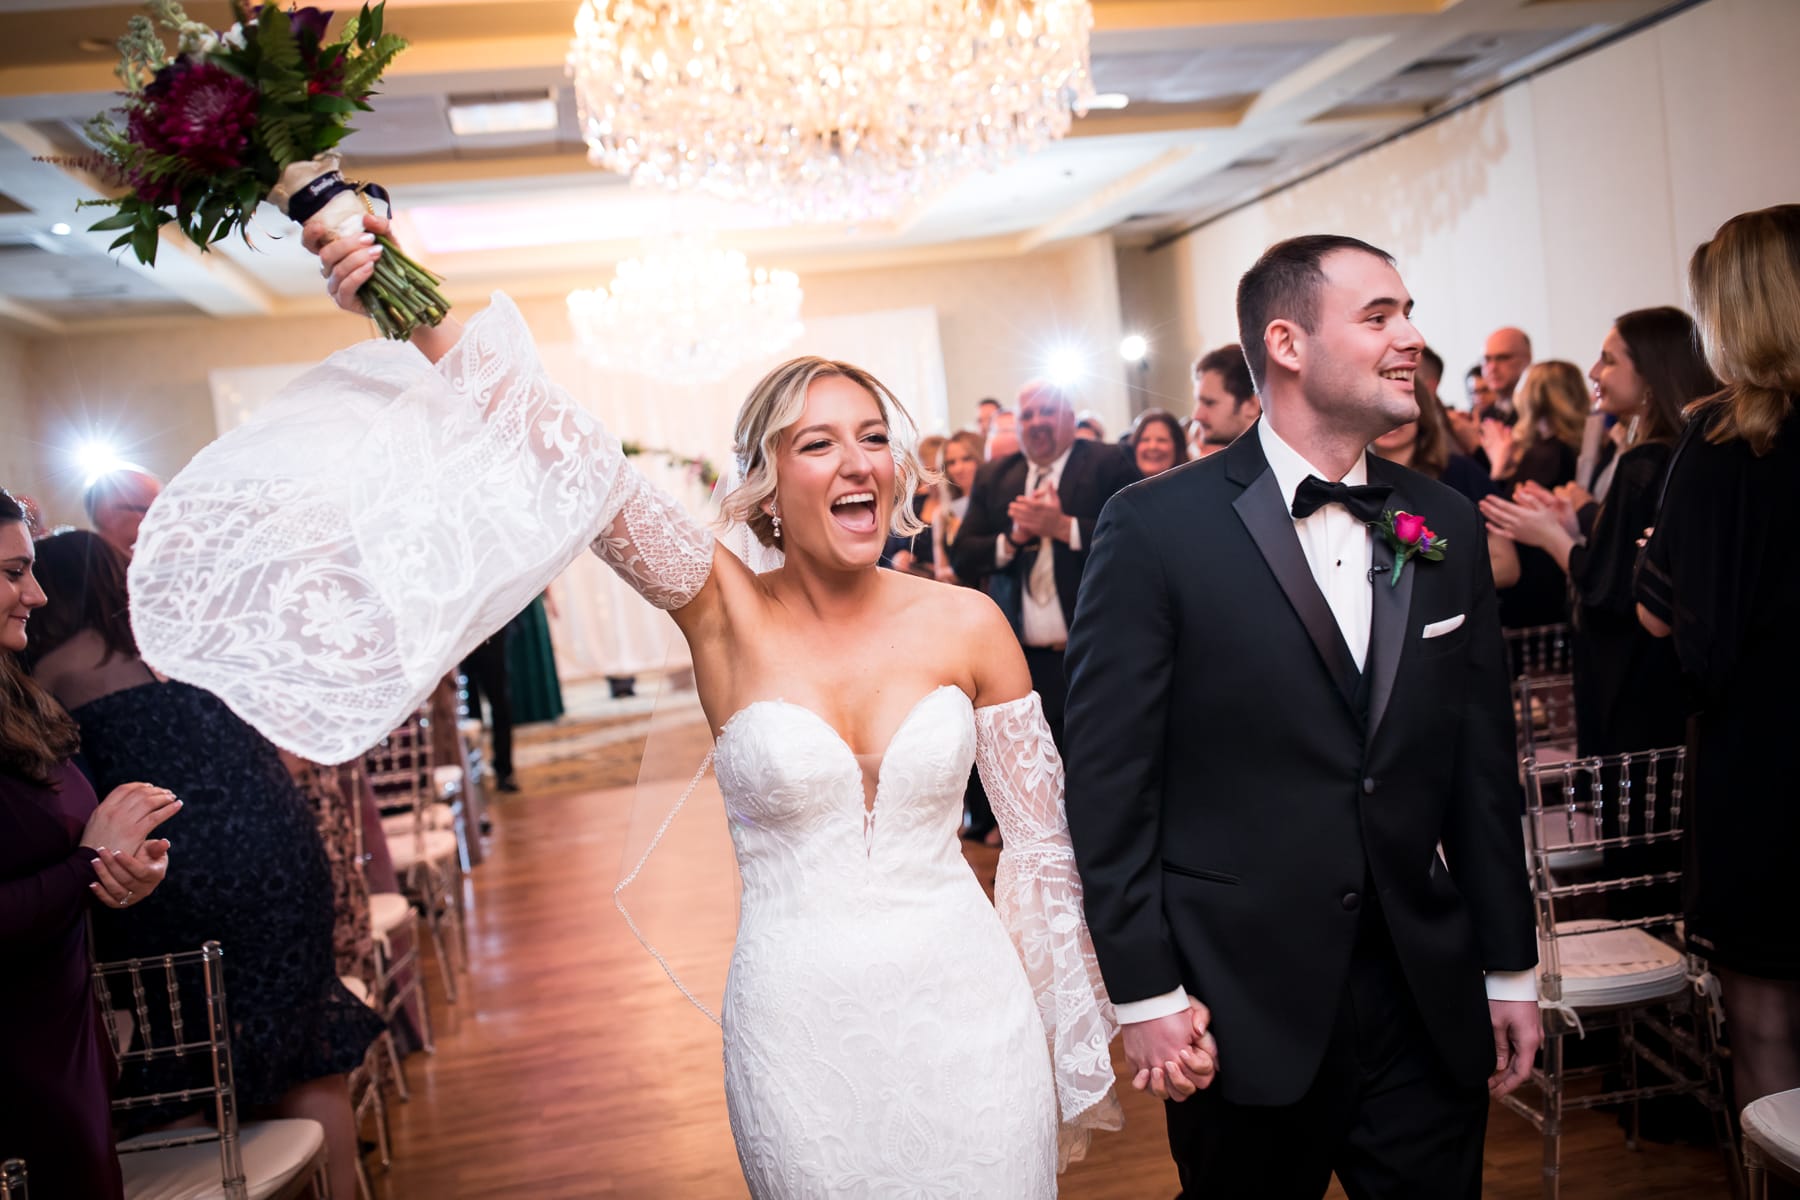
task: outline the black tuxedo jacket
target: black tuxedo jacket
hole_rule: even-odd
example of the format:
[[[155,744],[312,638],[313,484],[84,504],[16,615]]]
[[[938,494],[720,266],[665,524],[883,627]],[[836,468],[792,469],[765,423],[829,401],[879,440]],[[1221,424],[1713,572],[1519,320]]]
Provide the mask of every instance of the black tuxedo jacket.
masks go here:
[[[1484,529],[1470,502],[1435,481],[1370,456],[1369,480],[1394,486],[1390,507],[1420,514],[1448,543],[1442,562],[1409,561],[1397,586],[1374,574],[1370,649],[1361,675],[1309,570],[1284,498],[1253,429],[1225,451],[1123,490],[1100,519],[1068,647],[1067,809],[1098,961],[1114,1002],[1140,1001],[1182,986],[1210,1007],[1221,1056],[1217,1086],[1231,1103],[1277,1105],[1297,1102],[1315,1076],[1331,1036],[1368,888],[1374,888],[1403,972],[1441,1058],[1460,1081],[1475,1086],[1494,1069],[1483,972],[1530,969],[1538,958],[1522,838],[1512,711]],[[1427,641],[1423,627],[1461,615],[1460,627]],[[1393,552],[1376,536],[1371,561],[1392,570]]]
[[[997,574],[1007,581],[988,588],[1017,633],[1022,633],[1022,600],[1026,581],[1040,551],[1034,543],[1016,551],[1005,568],[996,568],[997,538],[1012,529],[1007,507],[1024,492],[1030,465],[1022,451],[982,466],[972,487],[968,511],[950,554],[955,572],[964,581],[987,586]],[[1072,626],[1080,584],[1091,552],[1097,521],[1106,502],[1123,487],[1139,478],[1135,465],[1120,447],[1077,439],[1060,478],[1058,494],[1063,512],[1077,520],[1082,548],[1076,552],[1066,542],[1054,541],[1054,575],[1065,622]]]

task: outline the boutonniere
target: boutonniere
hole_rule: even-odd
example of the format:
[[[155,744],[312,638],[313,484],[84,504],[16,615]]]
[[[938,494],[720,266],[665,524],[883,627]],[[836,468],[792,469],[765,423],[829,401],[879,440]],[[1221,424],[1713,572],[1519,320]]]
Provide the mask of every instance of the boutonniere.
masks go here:
[[[1401,510],[1384,510],[1380,520],[1370,524],[1385,538],[1395,555],[1395,564],[1390,576],[1390,586],[1397,586],[1407,561],[1416,557],[1432,561],[1442,561],[1448,540],[1440,537],[1428,528],[1424,517]]]

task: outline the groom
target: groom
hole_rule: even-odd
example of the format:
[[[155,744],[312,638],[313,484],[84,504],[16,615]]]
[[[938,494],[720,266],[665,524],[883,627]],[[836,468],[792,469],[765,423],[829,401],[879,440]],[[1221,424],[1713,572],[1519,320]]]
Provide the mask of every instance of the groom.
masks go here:
[[[1166,1107],[1171,1147],[1187,1197],[1319,1198],[1336,1172],[1350,1198],[1479,1196],[1487,1100],[1527,1077],[1540,1036],[1534,976],[1536,945],[1522,840],[1511,709],[1484,531],[1471,504],[1445,486],[1365,454],[1374,438],[1419,416],[1411,380],[1425,343],[1410,320],[1411,301],[1389,255],[1355,239],[1313,235],[1273,245],[1239,282],[1239,333],[1265,416],[1224,452],[1121,491],[1100,518],[1068,647],[1067,808],[1093,940],[1134,1071],[1172,1062]],[[1216,1083],[1196,1094],[1185,1087],[1178,1054],[1191,1041],[1190,994],[1210,1009],[1218,1056]],[[1380,528],[1395,509],[1422,517],[1442,547],[1441,561],[1398,555]]]

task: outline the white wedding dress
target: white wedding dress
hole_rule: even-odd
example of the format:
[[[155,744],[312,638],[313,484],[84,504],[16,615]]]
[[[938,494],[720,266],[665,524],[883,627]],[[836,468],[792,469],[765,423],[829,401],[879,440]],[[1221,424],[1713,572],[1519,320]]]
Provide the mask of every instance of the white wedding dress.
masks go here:
[[[835,730],[811,710],[777,699],[758,700],[731,716],[718,736],[714,759],[742,877],[740,920],[723,1009],[725,1082],[731,1125],[745,1179],[757,1200],[924,1197],[1038,1200],[1055,1195],[1057,1171],[1084,1150],[1089,1131],[1121,1126],[1108,1045],[1116,1027],[1087,935],[1062,805],[1063,770],[1036,696],[976,710],[960,688],[943,686],[919,699],[879,759],[871,801],[860,761]],[[210,446],[174,479],[145,520],[130,571],[132,617],[144,659],[166,675],[211,689],[276,743],[321,762],[354,755],[400,722],[442,674],[540,590],[586,544],[660,608],[680,608],[707,582],[712,535],[644,481],[601,428],[544,375],[517,309],[498,295],[436,367],[408,348],[374,341],[340,353],[289,387],[264,416]],[[970,762],[976,762],[1005,839],[991,906],[963,857],[956,834]]]

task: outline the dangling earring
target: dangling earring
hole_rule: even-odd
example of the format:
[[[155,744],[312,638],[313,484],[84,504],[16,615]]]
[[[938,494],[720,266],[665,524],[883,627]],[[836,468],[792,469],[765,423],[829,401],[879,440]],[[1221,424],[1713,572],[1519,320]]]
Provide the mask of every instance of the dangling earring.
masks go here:
[[[782,538],[781,526],[782,522],[776,507],[772,502],[770,510],[770,515],[773,526],[773,537],[778,540]]]

